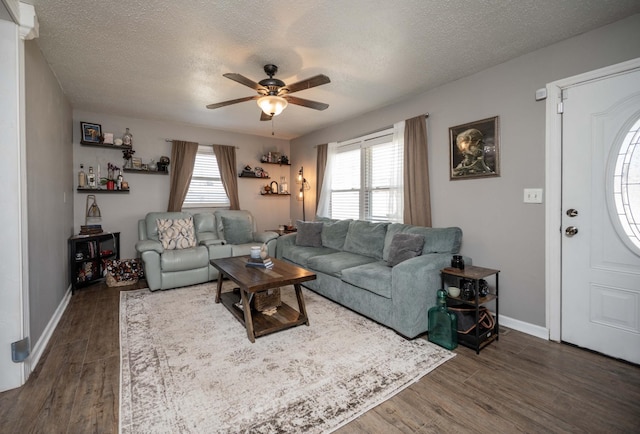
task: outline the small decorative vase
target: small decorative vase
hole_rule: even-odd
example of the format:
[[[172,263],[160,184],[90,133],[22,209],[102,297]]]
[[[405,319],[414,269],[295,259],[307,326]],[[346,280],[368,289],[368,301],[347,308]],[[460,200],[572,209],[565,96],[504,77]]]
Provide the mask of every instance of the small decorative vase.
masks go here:
[[[149,164],[148,167],[150,171],[157,171],[158,167],[156,162],[152,159]]]

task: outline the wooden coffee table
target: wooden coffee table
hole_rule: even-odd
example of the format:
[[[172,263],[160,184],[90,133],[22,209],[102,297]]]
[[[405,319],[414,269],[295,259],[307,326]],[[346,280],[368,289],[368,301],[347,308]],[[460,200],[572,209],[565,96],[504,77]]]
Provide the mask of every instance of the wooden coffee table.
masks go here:
[[[251,342],[256,342],[254,338],[303,324],[309,324],[300,283],[316,279],[316,274],[281,260],[271,258],[274,266],[270,269],[245,266],[249,256],[240,256],[210,260],[211,265],[220,271],[217,287],[215,302],[223,304],[246,328],[248,337]],[[291,284],[294,285],[298,306],[297,311],[285,303],[281,304],[273,315],[265,315],[258,311],[253,311],[250,307],[250,295],[263,291]],[[221,293],[223,277],[229,278],[239,286],[239,294],[232,292]],[[239,309],[235,304],[241,300],[243,309]]]

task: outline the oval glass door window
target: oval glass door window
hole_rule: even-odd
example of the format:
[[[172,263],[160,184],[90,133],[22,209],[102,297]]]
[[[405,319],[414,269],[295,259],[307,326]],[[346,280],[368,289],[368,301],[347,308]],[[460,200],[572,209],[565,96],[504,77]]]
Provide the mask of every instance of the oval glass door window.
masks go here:
[[[616,222],[615,226],[624,242],[628,245],[631,250],[640,255],[640,119],[638,119],[628,132],[622,141],[618,152],[613,175],[613,201],[615,205],[615,210],[610,207],[610,211],[616,216],[612,219]]]

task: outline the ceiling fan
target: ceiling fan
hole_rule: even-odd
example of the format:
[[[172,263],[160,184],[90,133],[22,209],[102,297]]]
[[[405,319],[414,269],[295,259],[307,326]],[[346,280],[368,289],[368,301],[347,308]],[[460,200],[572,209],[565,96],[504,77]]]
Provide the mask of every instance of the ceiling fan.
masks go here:
[[[271,64],[266,64],[263,69],[269,78],[256,82],[237,73],[225,73],[223,76],[253,89],[257,91],[258,95],[241,98],[208,105],[206,107],[209,109],[214,109],[250,100],[257,100],[257,104],[262,110],[260,121],[271,120],[273,116],[279,115],[289,103],[306,107],[317,110],[324,110],[330,106],[324,103],[313,101],[292,96],[289,94],[303,90],[330,83],[329,77],[322,74],[288,85],[282,81],[273,77],[278,72],[278,66]]]

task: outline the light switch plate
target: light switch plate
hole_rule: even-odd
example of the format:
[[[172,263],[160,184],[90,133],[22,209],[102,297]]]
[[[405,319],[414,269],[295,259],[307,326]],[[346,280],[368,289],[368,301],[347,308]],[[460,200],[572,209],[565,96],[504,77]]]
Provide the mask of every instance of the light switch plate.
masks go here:
[[[524,191],[524,203],[542,203],[543,201],[543,189],[539,188],[525,188]]]

